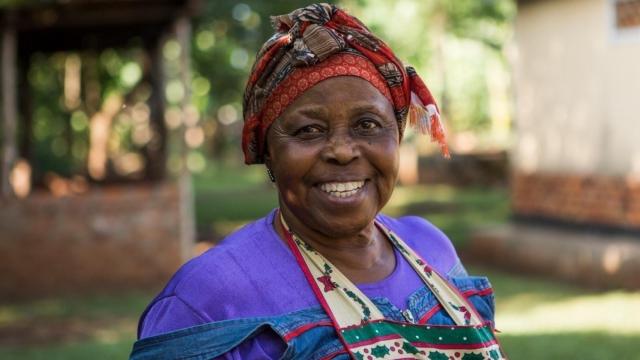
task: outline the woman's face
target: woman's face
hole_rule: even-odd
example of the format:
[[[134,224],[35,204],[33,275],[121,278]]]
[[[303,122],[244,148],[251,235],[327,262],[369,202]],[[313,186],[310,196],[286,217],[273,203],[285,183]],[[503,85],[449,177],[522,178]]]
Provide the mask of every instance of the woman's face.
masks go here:
[[[305,226],[330,237],[346,236],[360,231],[370,224],[375,216],[390,198],[396,181],[398,166],[399,133],[392,105],[378,90],[365,80],[355,77],[332,77],[317,84],[295,100],[272,125],[267,135],[267,150],[266,165],[272,170],[279,193],[280,203]]]

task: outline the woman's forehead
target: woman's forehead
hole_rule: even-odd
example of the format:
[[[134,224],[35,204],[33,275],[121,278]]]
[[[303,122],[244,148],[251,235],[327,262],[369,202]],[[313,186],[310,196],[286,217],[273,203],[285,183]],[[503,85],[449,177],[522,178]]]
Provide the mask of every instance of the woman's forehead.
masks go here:
[[[327,79],[315,85],[309,89],[294,101],[284,112],[301,112],[320,114],[326,113],[329,105],[334,106],[338,105],[359,111],[377,111],[384,112],[389,111],[393,115],[393,106],[391,102],[372,85],[365,80],[357,77],[349,76],[341,76]]]

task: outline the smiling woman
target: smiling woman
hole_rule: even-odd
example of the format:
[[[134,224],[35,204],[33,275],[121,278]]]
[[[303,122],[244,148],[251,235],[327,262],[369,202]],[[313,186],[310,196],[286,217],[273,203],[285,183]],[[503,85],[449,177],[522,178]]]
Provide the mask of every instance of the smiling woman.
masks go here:
[[[330,4],[316,4],[273,19],[277,32],[259,52],[245,91],[243,145],[246,164],[264,163],[278,191],[279,209],[228,236],[221,244],[183,266],[143,313],[139,325],[139,340],[134,347],[132,358],[315,359],[333,358],[436,359],[504,359],[493,333],[493,292],[486,278],[468,276],[447,237],[427,221],[418,217],[391,218],[379,213],[392,195],[398,172],[399,146],[407,121],[440,143],[444,154],[448,156],[437,108],[426,86],[412,68],[405,68],[388,47],[356,19]]]

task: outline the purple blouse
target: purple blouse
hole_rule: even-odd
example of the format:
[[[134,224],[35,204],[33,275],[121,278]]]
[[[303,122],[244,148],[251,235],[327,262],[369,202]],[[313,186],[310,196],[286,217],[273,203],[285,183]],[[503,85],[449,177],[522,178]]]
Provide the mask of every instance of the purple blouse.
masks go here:
[[[162,291],[149,305],[140,318],[138,333],[139,339],[206,323],[231,319],[280,315],[307,308],[320,306],[293,255],[275,231],[273,224],[276,213],[275,209],[267,216],[243,227],[225,238],[220,244],[182,266]],[[465,272],[449,239],[438,229],[424,219],[417,217],[406,217],[395,219],[379,214],[376,219],[398,235],[428,263],[443,275],[462,276]],[[355,284],[369,298],[384,297],[401,310],[406,309],[406,299],[415,291],[424,286],[420,278],[399,253],[395,251],[396,267],[388,277],[378,282]],[[258,358],[278,358],[287,346],[276,334],[266,332],[246,341],[222,358],[227,359]]]

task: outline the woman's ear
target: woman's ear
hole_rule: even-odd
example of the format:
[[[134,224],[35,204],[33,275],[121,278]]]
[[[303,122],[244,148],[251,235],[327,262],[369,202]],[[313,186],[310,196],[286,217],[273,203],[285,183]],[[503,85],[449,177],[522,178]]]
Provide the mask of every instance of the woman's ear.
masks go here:
[[[264,162],[267,167],[267,168],[271,169],[271,165],[272,159],[270,153],[269,146],[269,142],[268,138],[271,131],[271,127],[270,126],[266,133],[264,141],[264,152],[263,156]]]
[[[268,143],[265,138],[264,152],[263,157],[265,165],[269,168],[271,168],[271,163],[272,159],[269,150]]]
[[[272,158],[271,158],[267,144],[265,144],[265,152],[263,156],[264,161],[266,168],[267,174],[271,182],[275,183],[275,178],[272,171]]]

